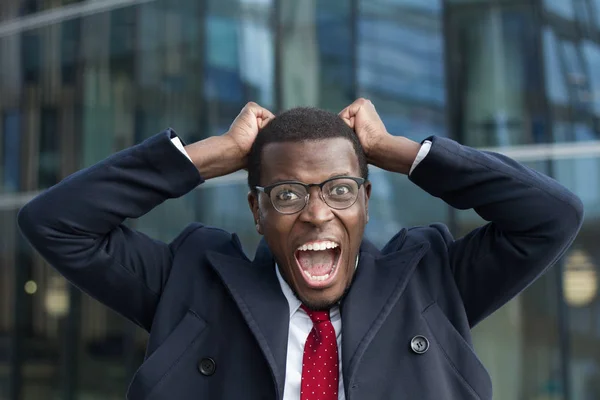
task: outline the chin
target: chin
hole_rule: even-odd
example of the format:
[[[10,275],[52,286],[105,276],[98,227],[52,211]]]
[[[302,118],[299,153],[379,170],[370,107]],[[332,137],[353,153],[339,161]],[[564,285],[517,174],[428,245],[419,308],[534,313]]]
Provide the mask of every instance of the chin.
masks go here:
[[[323,310],[327,310],[339,304],[344,297],[348,290],[350,285],[348,284],[341,289],[334,287],[328,288],[331,290],[321,289],[320,293],[310,289],[310,293],[301,294],[296,290],[294,289],[296,297],[307,307],[312,310],[320,311]]]

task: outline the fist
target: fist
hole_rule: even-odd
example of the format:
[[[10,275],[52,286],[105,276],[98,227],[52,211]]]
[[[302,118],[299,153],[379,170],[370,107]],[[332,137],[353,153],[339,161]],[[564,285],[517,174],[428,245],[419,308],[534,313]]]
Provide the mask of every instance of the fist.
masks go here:
[[[346,124],[355,131],[359,139],[367,157],[373,153],[373,149],[381,142],[384,137],[389,135],[385,126],[375,109],[374,105],[368,100],[363,98],[359,98],[339,113],[339,115]]]
[[[260,130],[264,128],[275,116],[268,110],[253,102],[248,102],[235,119],[227,132],[224,136],[232,140],[240,151],[240,157],[245,158],[248,154],[256,137]]]

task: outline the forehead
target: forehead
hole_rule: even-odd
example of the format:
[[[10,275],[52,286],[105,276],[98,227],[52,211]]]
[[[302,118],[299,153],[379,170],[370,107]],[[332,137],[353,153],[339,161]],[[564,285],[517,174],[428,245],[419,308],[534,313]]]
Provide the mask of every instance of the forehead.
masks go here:
[[[270,143],[264,147],[261,159],[261,185],[267,185],[286,180],[295,180],[307,183],[319,183],[333,176],[339,175],[360,176],[360,170],[356,153],[352,144],[349,140],[342,137],[312,141]]]

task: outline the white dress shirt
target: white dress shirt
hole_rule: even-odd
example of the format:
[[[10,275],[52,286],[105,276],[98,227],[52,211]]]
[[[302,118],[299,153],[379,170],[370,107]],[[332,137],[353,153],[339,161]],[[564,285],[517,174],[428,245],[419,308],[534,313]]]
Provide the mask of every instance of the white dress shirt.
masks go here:
[[[275,271],[283,293],[289,303],[290,316],[285,379],[283,400],[300,400],[301,384],[302,364],[304,352],[304,345],[309,334],[313,327],[313,322],[305,311],[300,308],[301,302],[295,295],[289,286],[282,277],[276,265]],[[345,400],[345,395],[343,383],[342,364],[342,324],[340,311],[338,306],[334,306],[330,311],[330,316],[331,322],[336,333],[336,337],[338,349],[339,367],[339,381],[338,400]],[[414,162],[410,170],[409,174],[411,174],[419,163],[423,160],[430,150],[431,145],[431,141],[425,141],[422,145]],[[191,159],[185,150],[179,138],[176,137],[171,139],[175,146],[191,161]]]
[[[290,318],[286,365],[286,371],[283,400],[300,400],[302,367],[304,352],[304,346],[309,334],[313,327],[313,322],[305,311],[301,307],[301,302],[295,295],[289,286],[282,277],[276,265],[275,269],[282,291],[289,304]],[[338,399],[345,399],[341,364],[342,360],[341,347],[341,326],[342,324],[340,311],[338,306],[335,306],[330,309],[330,319],[336,334],[337,345],[338,349],[338,364],[340,369],[339,378]]]

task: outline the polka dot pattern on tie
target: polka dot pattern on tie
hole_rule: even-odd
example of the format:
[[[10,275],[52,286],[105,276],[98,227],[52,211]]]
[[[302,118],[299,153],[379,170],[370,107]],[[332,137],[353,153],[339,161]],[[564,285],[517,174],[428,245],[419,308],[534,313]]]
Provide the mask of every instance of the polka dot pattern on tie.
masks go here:
[[[335,331],[330,320],[329,311],[313,311],[302,305],[302,309],[308,314],[313,323],[313,327],[305,343],[302,369],[301,400],[338,400],[339,373],[338,356],[338,351]]]

